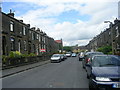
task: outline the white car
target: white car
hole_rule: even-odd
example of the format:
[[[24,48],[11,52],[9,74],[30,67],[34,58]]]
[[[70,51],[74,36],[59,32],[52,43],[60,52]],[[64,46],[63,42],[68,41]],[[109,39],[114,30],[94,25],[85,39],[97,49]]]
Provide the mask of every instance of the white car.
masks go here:
[[[51,62],[60,62],[61,60],[61,55],[59,54],[53,54],[53,56],[51,58]]]
[[[68,57],[71,57],[71,53],[66,53],[67,58]]]
[[[72,55],[72,57],[76,57],[76,53],[72,53],[71,57]]]

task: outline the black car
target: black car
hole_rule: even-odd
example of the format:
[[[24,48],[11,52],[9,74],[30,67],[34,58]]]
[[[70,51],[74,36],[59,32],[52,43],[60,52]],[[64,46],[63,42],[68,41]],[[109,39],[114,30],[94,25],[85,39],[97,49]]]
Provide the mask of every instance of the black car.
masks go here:
[[[101,52],[88,52],[84,55],[84,59],[82,61],[82,65],[85,70],[86,68],[86,63],[88,63],[88,62],[91,58],[92,56],[97,55],[103,55],[103,53]]]
[[[94,56],[93,56],[91,60],[86,64],[87,75],[89,79],[89,89],[93,90],[94,89],[98,90],[100,89],[107,90],[105,89],[110,90],[114,88],[120,88],[120,56],[110,55],[96,55]]]

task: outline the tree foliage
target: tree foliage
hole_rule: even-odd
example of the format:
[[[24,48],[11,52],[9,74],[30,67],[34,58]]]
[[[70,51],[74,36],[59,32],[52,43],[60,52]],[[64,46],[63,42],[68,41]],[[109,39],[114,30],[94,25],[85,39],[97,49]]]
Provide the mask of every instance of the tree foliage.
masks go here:
[[[97,51],[102,52],[105,54],[112,54],[112,46],[104,46],[99,48],[98,47]]]
[[[64,45],[63,50],[68,51],[66,52],[72,51],[72,47],[70,46],[65,46]]]

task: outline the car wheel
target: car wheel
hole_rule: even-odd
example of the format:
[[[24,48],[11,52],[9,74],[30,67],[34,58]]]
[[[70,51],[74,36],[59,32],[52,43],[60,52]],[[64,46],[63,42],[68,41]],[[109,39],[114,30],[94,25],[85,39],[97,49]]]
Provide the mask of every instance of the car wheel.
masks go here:
[[[95,88],[94,87],[92,84],[92,80],[90,76],[89,79],[90,77],[89,82],[89,90],[99,90]]]
[[[89,75],[87,73],[87,78],[90,79]]]
[[[84,65],[83,64],[83,69],[85,69]]]
[[[91,82],[91,79],[89,79],[89,90],[93,90],[93,86]]]

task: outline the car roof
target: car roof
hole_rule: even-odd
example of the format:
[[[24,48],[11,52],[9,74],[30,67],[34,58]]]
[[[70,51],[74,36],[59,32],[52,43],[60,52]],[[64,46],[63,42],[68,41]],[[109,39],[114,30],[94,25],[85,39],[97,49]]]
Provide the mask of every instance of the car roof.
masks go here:
[[[55,55],[61,55],[59,54],[52,54]]]
[[[99,56],[109,56],[116,57],[120,59],[120,56],[116,55],[95,55],[92,57]]]
[[[87,52],[86,55],[90,54],[99,53],[103,53],[101,52]]]

